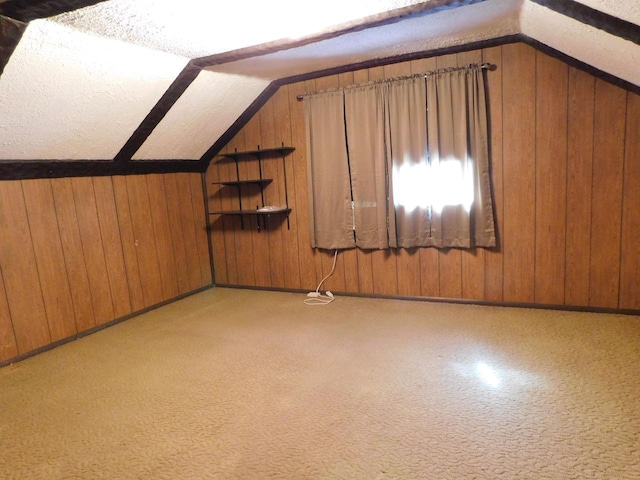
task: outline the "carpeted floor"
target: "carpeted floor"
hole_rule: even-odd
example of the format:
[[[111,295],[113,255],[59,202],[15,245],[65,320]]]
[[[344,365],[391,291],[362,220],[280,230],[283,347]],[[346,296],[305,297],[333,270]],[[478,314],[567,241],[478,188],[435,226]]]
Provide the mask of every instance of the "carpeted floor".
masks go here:
[[[17,364],[0,369],[0,478],[7,479],[506,479],[640,479],[640,321],[638,317],[341,297],[329,306],[304,306],[305,295],[217,288],[196,295]]]

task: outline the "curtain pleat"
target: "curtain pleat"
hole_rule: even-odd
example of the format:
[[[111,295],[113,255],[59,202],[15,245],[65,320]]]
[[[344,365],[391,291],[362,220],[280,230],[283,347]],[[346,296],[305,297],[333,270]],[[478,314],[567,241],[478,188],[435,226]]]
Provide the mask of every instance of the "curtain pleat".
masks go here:
[[[305,97],[309,167],[311,240],[313,248],[348,248],[356,246],[367,249],[398,247],[491,247],[496,245],[488,153],[488,134],[484,76],[480,65],[470,68],[399,80],[389,83],[367,85]]]
[[[351,176],[355,225],[356,245],[364,249],[376,249],[387,248],[396,244],[394,236],[389,236],[388,224],[393,222],[393,211],[388,208],[388,184],[390,160],[386,150],[385,131],[385,96],[382,88],[363,87],[351,89],[345,92],[345,112],[348,152]]]
[[[389,150],[392,160],[391,187],[391,200],[395,213],[395,228],[398,247],[433,246],[431,233],[430,206],[427,202],[429,163],[427,151],[427,134],[426,91],[424,78],[416,77],[388,85],[387,99],[388,107]]]
[[[346,149],[346,142],[344,122],[344,106],[343,93],[338,91],[306,98],[305,105],[308,163],[310,233],[312,247],[327,249],[350,248],[355,247],[351,201],[350,173]]]

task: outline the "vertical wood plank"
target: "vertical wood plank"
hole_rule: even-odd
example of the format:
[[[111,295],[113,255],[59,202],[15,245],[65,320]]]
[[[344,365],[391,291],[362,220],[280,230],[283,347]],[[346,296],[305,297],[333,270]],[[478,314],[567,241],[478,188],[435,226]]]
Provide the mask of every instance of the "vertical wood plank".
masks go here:
[[[626,309],[640,309],[640,171],[640,123],[640,96],[630,92],[628,96],[625,156],[623,195],[621,265],[620,280],[620,294],[619,307]]]
[[[289,103],[292,109],[291,114],[292,145],[297,148],[291,155],[296,188],[295,193],[295,204],[296,208],[292,213],[296,216],[298,245],[298,259],[300,275],[300,286],[304,289],[316,289],[316,272],[315,253],[310,244],[309,205],[308,190],[306,130],[304,112],[304,102],[297,100],[297,96],[313,89],[307,82],[300,82],[289,86]]]
[[[201,174],[195,173],[190,174],[192,198],[196,232],[197,250],[200,265],[201,277],[201,286],[212,285],[211,266],[207,236],[205,204],[204,193]]]
[[[568,148],[567,171],[567,218],[565,262],[566,266],[565,283],[565,305],[589,305],[590,246],[593,145],[595,88],[595,81],[594,77],[575,68],[569,68],[569,82],[568,129],[567,136]]]
[[[145,307],[157,304],[163,301],[162,281],[153,228],[152,215],[146,176],[142,175],[125,176],[128,196],[135,250],[138,261],[140,278],[144,300]]]
[[[51,180],[56,215],[69,283],[75,317],[75,323],[78,332],[85,331],[95,326],[95,322],[91,292],[86,264],[82,248],[82,244],[72,186],[70,178],[60,178]]]
[[[0,361],[6,361],[17,356],[18,352],[12,321],[10,314],[2,272],[0,267]]]
[[[505,154],[503,167],[504,197],[504,235],[503,239],[504,263],[504,301],[515,302],[534,302],[535,230],[535,81],[535,50],[523,44],[503,45],[503,124],[508,127],[503,130],[503,150]]]
[[[265,233],[267,237],[269,252],[269,263],[270,283],[271,287],[285,287],[282,236],[282,225],[287,223],[283,216],[277,215],[266,219],[267,227]],[[282,159],[279,155],[268,155],[263,160],[263,174],[265,178],[269,178],[273,180],[265,189],[265,204],[277,206],[284,205],[284,182],[281,165]],[[258,113],[259,119],[262,148],[271,148],[281,145],[276,140],[274,112],[274,100],[273,95]]]
[[[493,191],[495,224],[497,245],[493,248],[485,249],[485,286],[484,301],[503,301],[503,251],[502,247],[504,219],[503,190],[503,155],[502,142],[503,134],[502,101],[502,77],[503,73],[502,52],[503,47],[499,46],[483,50],[483,61],[495,64],[498,70],[487,73],[488,89],[488,94],[490,153],[490,168]]]
[[[281,227],[282,240],[284,250],[283,254],[284,284],[285,288],[297,289],[301,287],[299,260],[299,249],[297,233],[298,226],[296,214],[292,213],[289,217],[289,228],[285,219]],[[273,97],[275,123],[280,142],[296,148],[300,148],[292,143],[292,121],[289,86],[282,86]],[[296,180],[292,163],[294,156],[290,154],[285,157],[286,178],[283,171],[282,176],[286,183],[289,208],[297,210],[296,197]]]
[[[76,177],[71,179],[80,235],[89,282],[95,322],[97,326],[110,321],[115,318],[103,243],[100,231],[100,227],[93,183],[91,177]]]
[[[565,267],[567,170],[568,76],[568,66],[563,62],[537,51],[536,62],[536,228],[535,251],[535,303],[560,304],[564,303]]]
[[[114,197],[115,201],[124,259],[129,293],[132,310],[137,311],[141,310],[146,306],[144,296],[140,271],[140,267],[137,254],[136,240],[133,227],[126,177],[122,176],[113,176],[112,180],[114,191]]]
[[[614,308],[618,306],[619,289],[623,170],[625,131],[626,103],[627,92],[602,80],[596,80],[596,92],[594,138],[591,241],[590,270],[590,286],[589,305],[593,306]]]
[[[0,266],[3,276],[6,295],[11,315],[18,353],[23,354],[50,343],[51,339],[40,283],[33,244],[29,227],[21,182],[17,181],[0,181],[0,236],[3,248],[0,249]]]
[[[178,290],[178,294],[188,293],[191,289],[189,274],[188,258],[182,224],[182,218],[180,196],[177,181],[177,174],[163,175],[165,191],[172,246],[176,269],[176,278]]]
[[[69,337],[77,333],[75,318],[64,256],[58,226],[50,180],[46,179],[23,180],[22,185],[26,209],[34,250],[47,319],[52,342]]]
[[[196,225],[193,208],[190,180],[188,173],[176,173],[181,217],[181,223],[183,232],[189,277],[190,290],[198,289],[201,285],[201,271],[198,251]]]
[[[174,253],[173,239],[170,225],[166,191],[163,176],[158,174],[152,174],[147,176],[147,182],[151,211],[150,210],[157,253],[163,295],[163,299],[166,300],[176,297],[179,292],[177,268]]]
[[[223,217],[220,215],[210,215],[209,219],[210,223],[210,229],[209,234],[211,239],[214,269],[214,282],[217,284],[229,284],[226,256],[227,255]],[[221,196],[222,196],[220,187],[212,183],[222,181],[219,175],[219,166],[214,159],[209,165],[206,175],[208,212],[218,212],[222,210]]]
[[[93,182],[96,199],[98,216],[105,255],[115,317],[120,318],[132,312],[131,300],[130,296],[119,225],[114,194],[112,177],[94,177]]]

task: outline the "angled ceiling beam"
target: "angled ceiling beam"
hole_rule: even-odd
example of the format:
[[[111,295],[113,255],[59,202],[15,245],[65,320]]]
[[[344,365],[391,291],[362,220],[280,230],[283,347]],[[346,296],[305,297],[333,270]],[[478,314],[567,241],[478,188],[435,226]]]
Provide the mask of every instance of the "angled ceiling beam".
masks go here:
[[[5,17],[0,15],[0,77],[13,52],[17,46],[27,26],[25,23]]]
[[[0,3],[0,14],[23,22],[29,22],[36,19],[49,17],[99,3],[106,0],[7,0]]]
[[[640,45],[640,26],[635,24],[584,5],[584,4],[573,1],[559,0],[529,0],[535,3],[548,8],[556,12],[573,19],[634,43]]]

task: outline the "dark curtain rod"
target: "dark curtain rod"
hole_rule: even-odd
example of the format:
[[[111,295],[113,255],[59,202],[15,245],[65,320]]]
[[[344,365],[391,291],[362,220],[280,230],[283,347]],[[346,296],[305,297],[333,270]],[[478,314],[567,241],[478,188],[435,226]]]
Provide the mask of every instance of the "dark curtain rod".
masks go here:
[[[469,70],[477,68],[493,71],[497,70],[497,65],[489,63],[477,63],[459,67],[448,67],[421,73],[387,79],[377,80],[364,83],[351,85],[329,89],[309,92],[297,96],[297,100],[302,100],[306,97],[336,91],[342,91],[365,86],[388,83],[419,77],[426,77],[439,74],[463,70]]]

